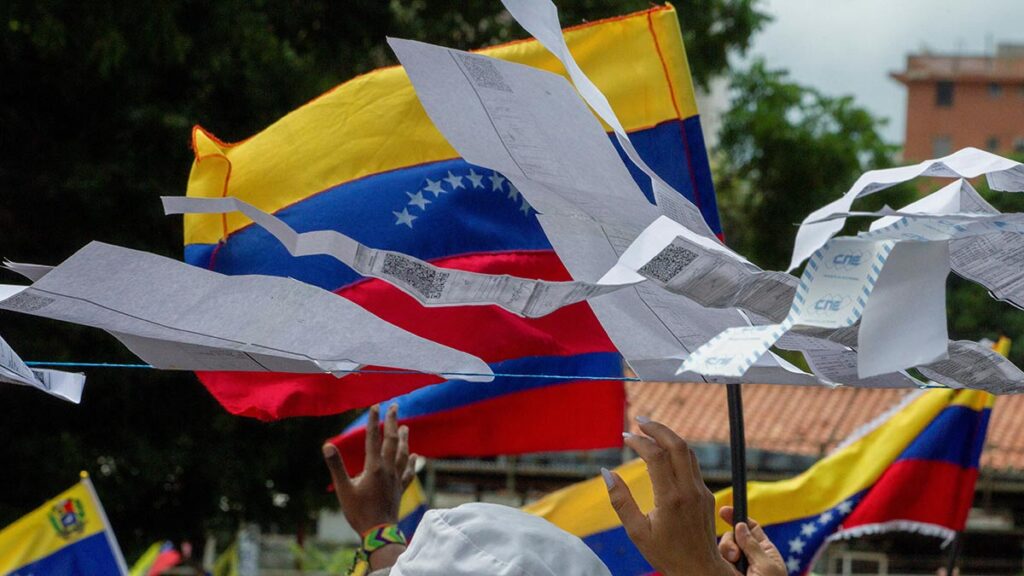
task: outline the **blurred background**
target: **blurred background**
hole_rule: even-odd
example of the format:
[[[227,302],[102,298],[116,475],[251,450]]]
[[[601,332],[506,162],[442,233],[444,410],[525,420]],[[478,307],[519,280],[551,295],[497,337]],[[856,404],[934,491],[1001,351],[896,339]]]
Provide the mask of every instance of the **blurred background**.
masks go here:
[[[152,3],[7,0],[0,4],[0,191],[0,257],[55,265],[93,239],[182,258],[181,218],[163,217],[157,196],[183,194],[192,158],[190,132],[199,123],[227,141],[243,140],[303,103],[357,74],[395,62],[383,39],[390,34],[468,50],[525,36],[496,0],[197,1],[173,0]],[[1017,0],[984,3],[775,0],[683,0],[677,3],[712,162],[727,242],[764,268],[785,268],[797,224],[810,209],[838,196],[863,170],[938,156],[969,145],[1020,158],[1024,152],[1024,6]],[[241,525],[259,525],[263,534],[282,534],[285,551],[334,521],[320,512],[336,508],[318,448],[355,414],[267,423],[226,414],[191,374],[150,370],[90,369],[86,397],[78,407],[18,386],[0,386],[0,526],[8,524],[73,483],[79,470],[90,470],[129,563],[155,540],[229,543]],[[437,491],[447,486],[451,501],[482,498],[489,492],[514,504],[594,473],[601,462],[622,460],[620,454],[602,453],[551,459],[545,455],[478,462],[435,462],[424,473]],[[136,362],[115,340],[101,332],[0,312],[1,333],[26,360]],[[1000,549],[1020,564],[1024,444],[1012,431],[993,439],[1005,457],[990,459],[980,486],[998,534],[1009,534]],[[1024,343],[1024,316],[992,301],[983,289],[950,278],[951,338],[994,338],[1003,333]],[[841,422],[812,439],[768,437],[754,421],[750,426],[753,478],[777,478],[804,469],[841,437]],[[564,26],[648,8],[639,0],[562,0],[558,2]],[[717,429],[693,427],[697,415],[680,410],[676,428],[702,443],[705,459],[715,463],[727,439]],[[922,190],[907,186],[862,203],[867,207],[904,204]],[[980,189],[1001,210],[1024,211],[1024,201],[989,194],[981,182]],[[634,408],[652,404],[656,388],[630,387]],[[728,460],[708,466],[712,482],[727,482]],[[893,397],[857,399],[882,411]],[[1024,345],[1010,357],[1024,364]],[[21,281],[7,272],[3,282]]]

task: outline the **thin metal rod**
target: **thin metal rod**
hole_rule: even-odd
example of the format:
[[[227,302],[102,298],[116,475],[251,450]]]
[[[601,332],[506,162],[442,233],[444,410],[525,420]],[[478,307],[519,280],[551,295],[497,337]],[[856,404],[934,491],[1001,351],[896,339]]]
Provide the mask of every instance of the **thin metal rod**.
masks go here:
[[[741,384],[727,384],[727,398],[730,429],[730,445],[733,497],[733,523],[747,522],[748,517],[747,500],[747,484],[744,423],[742,401]],[[747,574],[748,562],[741,552],[741,557],[737,563],[737,569],[743,574]]]

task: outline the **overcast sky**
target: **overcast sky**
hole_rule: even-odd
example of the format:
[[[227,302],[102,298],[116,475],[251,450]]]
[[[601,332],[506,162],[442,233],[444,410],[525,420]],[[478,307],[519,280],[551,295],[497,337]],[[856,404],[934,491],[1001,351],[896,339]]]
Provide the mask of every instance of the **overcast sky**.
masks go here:
[[[884,134],[892,142],[903,142],[905,107],[905,88],[888,76],[889,72],[904,68],[906,54],[926,47],[938,53],[962,52],[984,53],[987,46],[1009,41],[1024,43],[1024,0],[764,0],[768,11],[775,19],[756,37],[750,54],[763,56],[771,67],[788,68],[794,80],[817,88],[830,95],[853,94],[859,103],[875,113],[891,120]]]

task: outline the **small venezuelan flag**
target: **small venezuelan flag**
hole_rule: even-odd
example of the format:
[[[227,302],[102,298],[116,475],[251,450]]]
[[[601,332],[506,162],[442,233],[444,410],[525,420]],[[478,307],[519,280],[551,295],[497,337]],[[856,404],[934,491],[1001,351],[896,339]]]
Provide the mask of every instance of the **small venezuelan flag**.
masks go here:
[[[50,576],[123,576],[128,573],[125,562],[101,504],[87,476],[84,472],[79,483],[17,521],[0,532],[0,575],[7,576],[45,575]]]
[[[827,543],[836,539],[886,531],[911,531],[949,539],[964,527],[973,496],[993,398],[985,392],[973,390],[932,390],[912,393],[897,409],[864,428],[803,474],[785,481],[748,483],[749,516],[759,521],[782,554],[790,574],[806,574]],[[630,541],[610,505],[602,478],[595,478],[554,493],[525,508],[583,539],[603,560],[615,576],[639,576],[654,572]],[[617,469],[644,511],[653,508],[653,493],[644,462],[637,459]],[[731,504],[731,489],[716,493],[717,507]],[[720,535],[729,527],[719,520],[717,529]]]

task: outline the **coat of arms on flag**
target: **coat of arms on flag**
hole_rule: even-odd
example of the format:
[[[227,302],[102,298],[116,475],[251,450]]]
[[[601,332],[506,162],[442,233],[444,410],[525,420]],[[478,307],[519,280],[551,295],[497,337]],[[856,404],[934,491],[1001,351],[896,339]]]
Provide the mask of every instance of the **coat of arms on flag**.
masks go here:
[[[49,517],[50,523],[60,536],[66,539],[72,535],[84,531],[86,522],[84,505],[80,499],[74,498],[67,498],[51,507]]]

